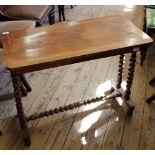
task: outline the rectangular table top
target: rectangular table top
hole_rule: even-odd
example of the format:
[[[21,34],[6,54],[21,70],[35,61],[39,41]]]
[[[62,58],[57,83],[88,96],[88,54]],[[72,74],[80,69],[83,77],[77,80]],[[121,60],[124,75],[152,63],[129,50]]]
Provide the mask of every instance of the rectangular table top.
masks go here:
[[[153,41],[151,38],[137,27],[125,17],[121,16],[111,16],[107,17],[102,17],[72,22],[66,22],[49,26],[45,26],[37,28],[26,30],[17,31],[11,32],[6,32],[2,34],[3,45],[4,49],[5,58],[7,63],[8,68],[13,71],[26,72],[64,65],[82,61],[121,54],[121,52],[127,53],[132,51],[134,47],[138,47],[140,46],[147,45]]]

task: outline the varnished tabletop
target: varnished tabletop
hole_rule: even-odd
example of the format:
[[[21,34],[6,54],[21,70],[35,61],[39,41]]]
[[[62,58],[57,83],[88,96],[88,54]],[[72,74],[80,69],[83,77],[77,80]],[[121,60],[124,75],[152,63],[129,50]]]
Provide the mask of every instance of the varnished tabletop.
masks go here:
[[[73,22],[68,22],[57,24],[50,26],[46,26],[38,28],[7,33],[7,32],[2,35],[5,57],[7,64],[8,68],[14,71],[23,72],[27,72],[52,67],[69,64],[82,61],[121,54],[121,52],[127,53],[132,51],[134,47],[138,47],[146,45],[153,41],[148,35],[143,32],[125,17],[119,16],[115,16],[111,17],[103,17]]]

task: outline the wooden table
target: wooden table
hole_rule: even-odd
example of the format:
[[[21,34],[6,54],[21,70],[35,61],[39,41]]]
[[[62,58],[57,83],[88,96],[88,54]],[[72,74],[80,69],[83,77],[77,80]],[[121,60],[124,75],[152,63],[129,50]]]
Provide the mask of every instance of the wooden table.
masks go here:
[[[5,56],[8,67],[11,73],[14,90],[15,97],[18,116],[21,129],[23,136],[24,141],[27,146],[31,144],[30,136],[27,125],[27,121],[51,115],[69,110],[80,107],[80,106],[111,98],[120,97],[122,98],[127,107],[127,112],[130,116],[134,110],[134,106],[130,100],[131,89],[133,78],[137,52],[146,50],[147,46],[153,41],[148,35],[144,33],[127,19],[121,16],[115,16],[111,17],[105,17],[83,20],[84,21],[68,22],[38,28],[29,30],[19,31],[8,33],[10,32],[5,32],[2,36]],[[76,63],[100,58],[110,57],[111,56],[120,55],[117,83],[113,83],[112,89],[109,92],[108,96],[104,96],[98,97],[75,103],[36,114],[25,116],[24,111],[22,104],[20,89],[20,82],[19,75],[25,73],[44,69]],[[125,91],[123,91],[121,87],[122,77],[124,62],[124,57],[126,53],[131,53],[131,55],[128,73],[127,82]]]

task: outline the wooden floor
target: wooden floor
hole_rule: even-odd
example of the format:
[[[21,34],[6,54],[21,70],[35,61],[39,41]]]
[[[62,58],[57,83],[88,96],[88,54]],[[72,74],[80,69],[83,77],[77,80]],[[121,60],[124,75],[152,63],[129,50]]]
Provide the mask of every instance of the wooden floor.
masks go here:
[[[29,147],[25,147],[23,143],[16,114],[15,103],[13,97],[13,91],[9,72],[7,71],[0,75],[0,126],[3,126],[3,135],[0,139],[0,149],[155,149],[155,105],[154,103],[150,105],[146,104],[145,99],[153,93],[155,89],[148,85],[148,81],[155,75],[155,50],[155,43],[149,47],[147,58],[142,68],[140,65],[140,55],[137,56],[136,70],[133,87],[132,95],[132,99],[135,104],[135,110],[131,118],[127,117],[125,111],[126,110],[124,105],[118,105],[115,101],[101,102],[71,111],[48,117],[34,121],[28,122],[32,141],[32,145]],[[70,103],[75,101],[94,97],[100,95],[110,87],[110,80],[116,76],[117,72],[118,57],[109,57],[111,58],[102,59],[51,69],[31,73],[26,75],[33,89],[33,90],[28,96],[23,98],[24,108],[27,115],[33,112],[41,111]],[[142,28],[143,14],[143,6],[75,6],[73,10],[66,6],[66,18],[71,21],[76,20],[100,16],[118,15],[125,15],[137,25]],[[129,57],[127,54],[124,75],[124,81],[127,75],[127,68]],[[125,82],[123,82],[124,87]]]

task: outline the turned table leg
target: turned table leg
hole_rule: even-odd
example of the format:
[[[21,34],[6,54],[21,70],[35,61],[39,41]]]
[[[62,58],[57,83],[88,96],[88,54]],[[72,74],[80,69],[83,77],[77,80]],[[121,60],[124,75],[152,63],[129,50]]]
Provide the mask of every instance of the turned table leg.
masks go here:
[[[119,63],[118,74],[116,87],[118,90],[121,86],[123,73],[124,63],[124,59],[125,55],[123,54],[121,55],[120,56]]]
[[[20,78],[19,76],[12,73],[11,72],[13,86],[14,88],[14,92],[16,104],[17,112],[19,120],[20,126],[22,133],[24,141],[26,146],[29,146],[31,143],[30,137],[27,124],[26,121],[26,119],[23,108],[21,98],[20,82]]]
[[[147,48],[149,47],[146,46],[142,48],[140,54],[141,61],[140,62],[141,67],[142,66],[144,61],[145,61],[146,57]]]
[[[128,72],[127,81],[125,93],[124,98],[126,101],[126,102],[130,102],[129,99],[130,101],[131,89],[133,81],[134,73],[135,69],[136,57],[136,53],[134,50],[131,55],[130,60]],[[128,106],[128,111],[127,111],[129,115],[132,115],[133,109],[134,111],[134,106]]]
[[[140,52],[141,60],[140,64],[142,67],[144,60],[145,62],[146,56],[146,51],[142,51]]]
[[[155,92],[153,95],[148,98],[147,98],[146,102],[149,103],[150,103],[155,100]],[[151,85],[154,85],[155,83],[155,76],[153,79],[149,81],[150,86]]]

